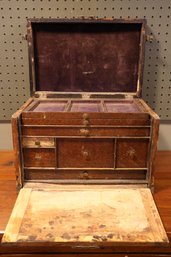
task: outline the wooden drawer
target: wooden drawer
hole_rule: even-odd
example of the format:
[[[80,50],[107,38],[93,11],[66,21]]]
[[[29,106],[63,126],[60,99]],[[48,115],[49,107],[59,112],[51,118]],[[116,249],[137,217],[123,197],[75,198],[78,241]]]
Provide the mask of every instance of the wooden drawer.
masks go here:
[[[133,171],[127,170],[92,170],[94,169],[90,170],[83,169],[85,170],[71,169],[72,170],[66,169],[45,169],[47,168],[42,169],[30,168],[32,169],[26,168],[24,171],[25,176],[25,180],[50,180],[54,179],[69,180],[87,180],[92,179],[97,180],[110,180],[108,179],[117,180],[145,180],[146,178],[146,170],[131,170]]]
[[[22,140],[22,146],[26,148],[27,147],[38,148],[42,147],[43,148],[51,148],[55,147],[55,142],[53,138],[46,137],[40,138],[42,137],[23,137]]]
[[[111,139],[58,139],[57,142],[57,148],[58,168],[87,168],[85,167],[92,168],[110,168],[114,167],[114,141]]]
[[[141,126],[150,125],[151,121],[149,117],[148,118],[136,119],[122,119],[120,118],[116,119],[106,118],[108,119],[98,118],[93,118],[95,119],[90,118],[86,120],[82,118],[83,119],[61,119],[57,118],[57,119],[52,118],[48,119],[38,118],[22,118],[22,125],[73,125],[78,125],[82,126],[83,125],[88,126],[92,126],[92,125],[96,126],[100,125],[104,126],[105,125],[121,125],[126,126],[131,125],[135,126],[137,125]]]
[[[23,151],[23,155],[24,167],[54,167],[56,166],[55,149],[41,148],[43,149],[28,148],[24,148]]]
[[[137,139],[131,138],[133,139],[119,139],[117,140],[116,155],[116,168],[147,168],[148,155],[149,147],[149,140],[147,139],[143,139],[139,138]]]
[[[94,127],[88,127],[90,128],[82,127],[69,127],[49,126],[23,126],[22,129],[22,134],[25,136],[52,136],[61,137],[59,136],[66,137],[70,136],[83,137],[124,137],[122,136],[131,137],[136,137],[134,136],[141,137],[148,137],[150,134],[150,128],[148,127],[144,127],[140,126],[136,127],[135,126],[131,127],[132,126],[124,127]]]

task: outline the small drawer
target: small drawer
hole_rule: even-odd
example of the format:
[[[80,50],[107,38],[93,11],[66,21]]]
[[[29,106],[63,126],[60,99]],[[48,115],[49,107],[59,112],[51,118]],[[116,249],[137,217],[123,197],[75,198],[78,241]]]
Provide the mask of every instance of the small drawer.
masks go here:
[[[139,139],[135,139],[131,138],[133,139],[119,139],[118,138],[116,150],[117,148],[116,157],[116,167],[119,168],[147,168],[148,161],[149,145],[149,139],[143,139],[137,138]]]
[[[22,140],[22,145],[23,147],[40,148],[40,147],[47,148],[51,148],[55,147],[55,143],[54,138],[44,137],[45,138],[35,137],[23,137]]]
[[[44,148],[40,149],[28,148],[24,148],[23,151],[24,167],[54,167],[56,166],[56,162],[55,149],[48,149]]]

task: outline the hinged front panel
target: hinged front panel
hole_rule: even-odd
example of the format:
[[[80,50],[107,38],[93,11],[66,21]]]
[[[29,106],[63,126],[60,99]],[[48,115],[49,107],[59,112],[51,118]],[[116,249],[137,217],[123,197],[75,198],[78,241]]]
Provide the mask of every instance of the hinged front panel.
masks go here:
[[[28,35],[29,49],[30,67],[31,91],[73,92],[120,93],[130,93],[139,96],[141,91],[143,66],[143,62],[145,35],[145,20],[139,20],[65,20],[42,19],[38,20],[28,20]]]
[[[5,243],[24,244],[25,246],[34,245],[44,245],[53,243],[66,247],[66,243],[72,245],[83,246],[86,242],[86,246],[91,245],[117,246],[121,243],[127,245],[133,244],[140,245],[153,245],[168,244],[168,239],[149,189],[142,188],[138,188],[106,186],[82,186],[50,185],[46,184],[42,185],[32,183],[31,187],[25,188],[21,190],[4,235],[2,242]]]

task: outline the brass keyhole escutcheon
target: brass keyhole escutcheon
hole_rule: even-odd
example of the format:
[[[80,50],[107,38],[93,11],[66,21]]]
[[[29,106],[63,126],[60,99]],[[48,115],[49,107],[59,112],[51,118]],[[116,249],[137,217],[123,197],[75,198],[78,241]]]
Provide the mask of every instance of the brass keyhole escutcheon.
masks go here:
[[[35,160],[38,161],[39,161],[43,158],[42,157],[40,154],[36,154],[35,156]]]
[[[127,151],[127,155],[130,159],[134,160],[136,157],[136,153],[135,149],[131,148]]]
[[[89,152],[86,150],[84,145],[83,144],[81,151],[81,153],[85,160],[89,160]]]
[[[84,157],[87,161],[89,158],[89,153],[86,151],[82,151],[83,158]]]

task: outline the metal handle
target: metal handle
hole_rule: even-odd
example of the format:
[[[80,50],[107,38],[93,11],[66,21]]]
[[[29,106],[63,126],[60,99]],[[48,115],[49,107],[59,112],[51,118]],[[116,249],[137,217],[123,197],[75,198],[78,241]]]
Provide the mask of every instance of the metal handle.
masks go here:
[[[80,178],[83,179],[89,179],[89,175],[87,171],[83,171],[83,173],[81,173]]]
[[[87,129],[80,129],[80,131],[81,135],[86,136],[90,135],[89,134],[89,130]]]
[[[89,115],[86,113],[83,114],[83,119],[85,120],[89,119]]]
[[[41,144],[40,141],[35,141],[35,145],[38,146],[42,145]]]
[[[84,119],[83,121],[83,125],[86,126],[90,125],[89,124],[89,120]]]
[[[89,115],[86,113],[84,113],[83,116],[83,125],[88,126],[89,124]]]
[[[154,38],[153,35],[146,35],[146,41],[151,42],[153,42]]]

